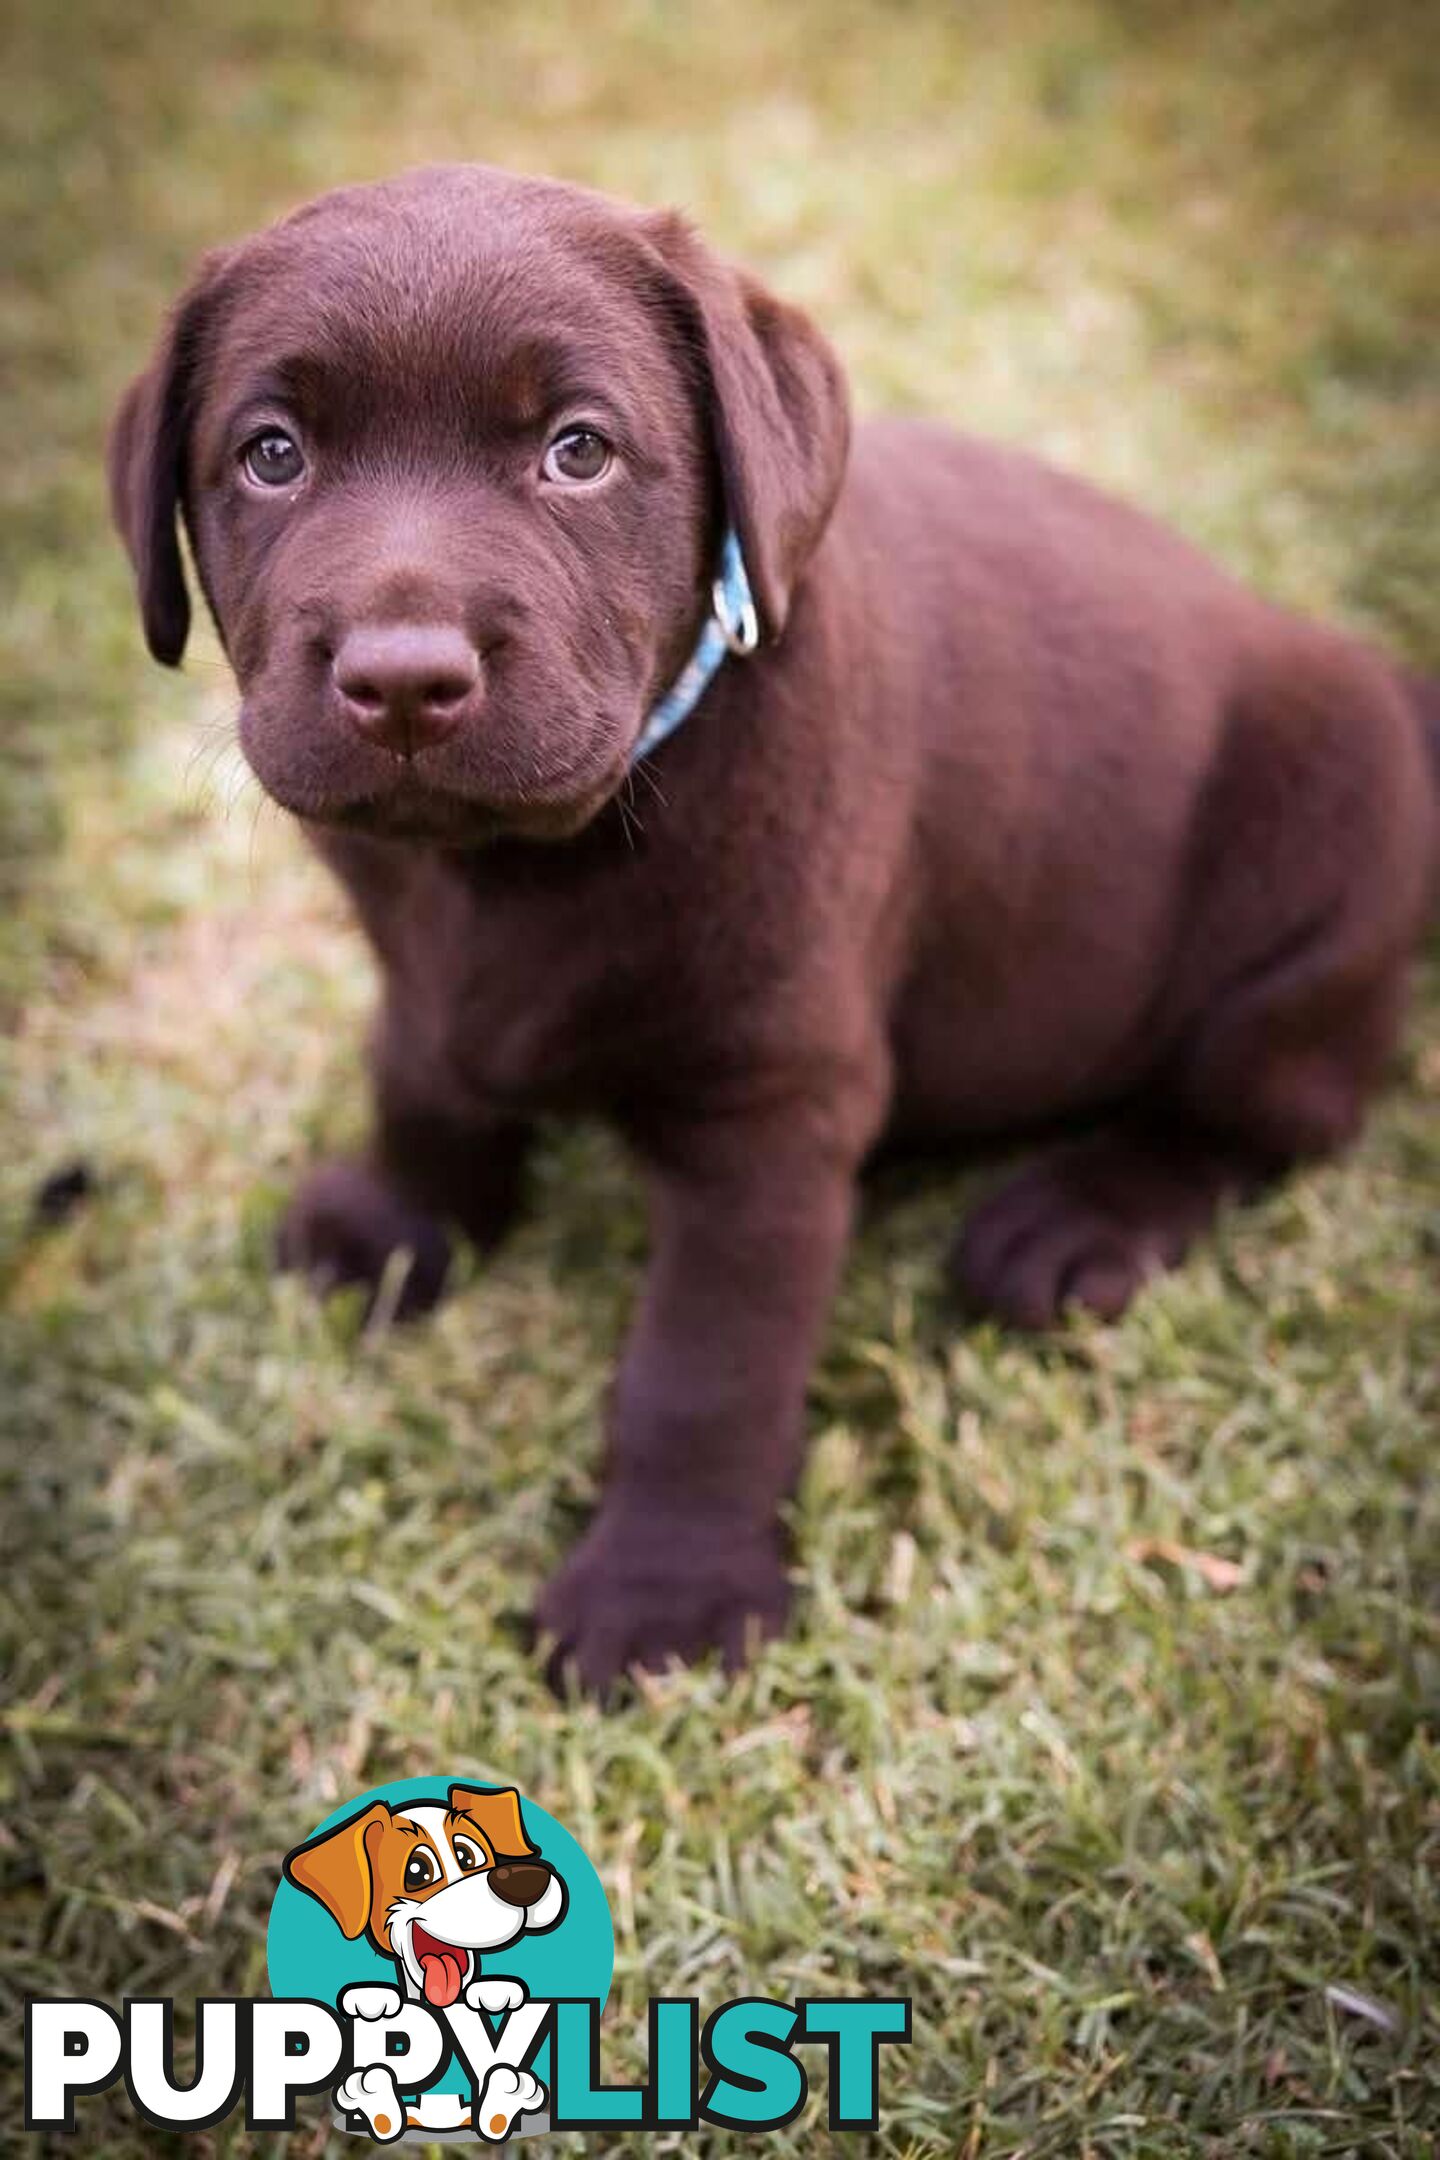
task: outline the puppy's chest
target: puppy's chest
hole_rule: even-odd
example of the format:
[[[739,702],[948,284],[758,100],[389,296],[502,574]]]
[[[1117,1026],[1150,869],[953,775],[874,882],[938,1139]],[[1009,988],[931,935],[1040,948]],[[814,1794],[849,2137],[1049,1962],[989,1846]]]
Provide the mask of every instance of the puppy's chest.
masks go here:
[[[429,1065],[446,1095],[525,1111],[606,1109],[649,1090],[690,1062],[705,1060],[719,1012],[734,1005],[734,970],[671,909],[633,911],[604,889],[570,894],[522,884],[515,890],[453,886],[408,906],[382,947],[389,1001],[409,1054]]]

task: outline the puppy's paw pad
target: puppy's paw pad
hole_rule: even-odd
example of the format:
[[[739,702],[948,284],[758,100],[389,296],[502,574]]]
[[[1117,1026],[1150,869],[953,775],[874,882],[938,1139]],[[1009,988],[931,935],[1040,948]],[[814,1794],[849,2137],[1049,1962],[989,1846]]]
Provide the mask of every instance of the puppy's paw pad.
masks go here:
[[[360,1164],[337,1162],[318,1166],[303,1182],[282,1219],[275,1252],[281,1270],[302,1273],[319,1295],[357,1285],[371,1295],[372,1310],[383,1294],[391,1317],[405,1319],[432,1309],[443,1293],[452,1257],[451,1241],[442,1226],[408,1202],[384,1178]]]
[[[518,2117],[535,2111],[545,2104],[545,2089],[532,2073],[496,2063],[489,2072],[474,2108],[474,2127],[478,2135],[488,2142],[501,2142],[506,2138]]]
[[[407,2127],[406,2116],[392,2072],[383,2064],[352,2071],[334,2091],[336,2109],[348,2116],[357,2114],[363,2118],[372,2136],[382,2142],[390,2142],[401,2136]]]
[[[505,2014],[522,2006],[527,2001],[527,1991],[524,1983],[517,1979],[505,1977],[483,1977],[470,1982],[464,1992],[464,2001],[469,2008],[493,2016]]]
[[[344,1990],[339,2001],[340,2012],[346,2017],[369,2021],[398,2016],[402,2007],[402,1999],[398,1989],[384,1984],[357,1984]]]

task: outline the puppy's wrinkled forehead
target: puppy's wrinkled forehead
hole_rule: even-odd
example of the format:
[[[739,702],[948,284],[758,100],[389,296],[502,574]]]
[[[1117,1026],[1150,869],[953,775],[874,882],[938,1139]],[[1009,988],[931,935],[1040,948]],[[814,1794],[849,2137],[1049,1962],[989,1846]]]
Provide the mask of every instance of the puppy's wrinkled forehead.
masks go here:
[[[430,445],[529,431],[577,404],[600,406],[635,439],[630,448],[658,452],[659,422],[683,403],[682,361],[640,233],[623,211],[581,191],[469,169],[426,173],[326,197],[244,245],[224,271],[224,300],[213,335],[207,421],[224,423],[236,405],[280,401],[317,431],[341,418],[348,434],[381,428],[392,447],[408,430]]]

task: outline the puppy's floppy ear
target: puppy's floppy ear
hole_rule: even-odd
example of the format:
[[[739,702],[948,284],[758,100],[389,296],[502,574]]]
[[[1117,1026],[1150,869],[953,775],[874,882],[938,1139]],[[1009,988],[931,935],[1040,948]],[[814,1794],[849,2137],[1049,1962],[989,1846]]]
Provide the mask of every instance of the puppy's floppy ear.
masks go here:
[[[374,1898],[369,1835],[389,1823],[390,1810],[378,1801],[359,1814],[289,1853],[284,1860],[283,1874],[295,1886],[315,1898],[331,1914],[347,1940],[356,1940],[366,1929]]]
[[[525,1832],[518,1792],[513,1788],[485,1791],[453,1785],[448,1792],[451,1810],[466,1814],[475,1822],[497,1857],[520,1858],[538,1851]]]
[[[112,515],[134,565],[145,637],[153,657],[167,665],[178,665],[185,649],[191,614],[177,527],[183,504],[185,457],[193,383],[204,324],[212,306],[222,256],[207,257],[192,287],[172,313],[150,366],[132,382],[121,399],[110,429],[107,457]]]
[[[843,477],[849,441],[848,399],[841,365],[825,339],[801,311],[779,300],[754,279],[713,256],[683,218],[672,212],[645,219],[641,230],[666,267],[669,291],[700,369],[718,461],[765,635],[775,639],[783,629],[795,583],[825,528]]]

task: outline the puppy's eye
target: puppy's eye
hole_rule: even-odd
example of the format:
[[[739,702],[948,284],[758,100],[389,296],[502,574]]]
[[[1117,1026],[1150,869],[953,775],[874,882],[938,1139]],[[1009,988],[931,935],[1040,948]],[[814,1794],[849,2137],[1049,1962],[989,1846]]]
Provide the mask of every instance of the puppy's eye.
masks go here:
[[[464,1838],[456,1837],[452,1841],[455,1858],[463,1872],[471,1872],[481,1867],[482,1863],[481,1856],[472,1844]]]
[[[272,488],[290,486],[300,479],[305,470],[305,460],[297,444],[290,435],[279,429],[267,429],[252,439],[242,454],[242,463],[247,476],[258,486]]]
[[[565,429],[557,436],[546,451],[542,469],[545,478],[552,481],[571,484],[590,482],[602,477],[612,462],[613,450],[607,439],[596,430],[585,426],[576,426]]]
[[[403,1881],[406,1890],[415,1891],[422,1889],[437,1879],[437,1869],[433,1856],[425,1849],[417,1849],[411,1855],[406,1865]]]

